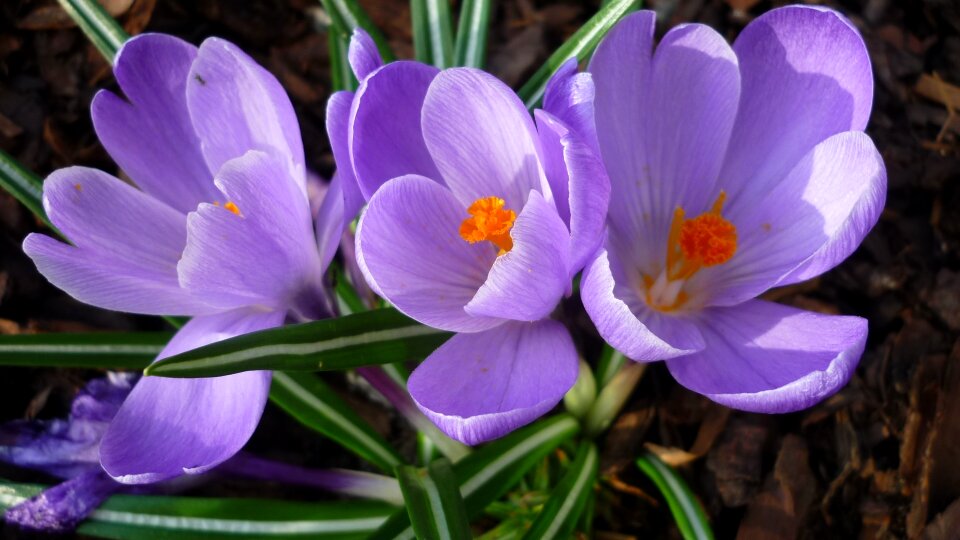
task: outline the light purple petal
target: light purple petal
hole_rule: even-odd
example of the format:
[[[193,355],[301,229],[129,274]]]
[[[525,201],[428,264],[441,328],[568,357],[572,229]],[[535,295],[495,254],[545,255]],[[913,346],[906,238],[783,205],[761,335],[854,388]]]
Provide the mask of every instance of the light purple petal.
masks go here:
[[[95,96],[91,107],[92,120],[100,141],[118,164],[143,191],[183,213],[193,210],[199,203],[212,201],[217,192],[213,182],[213,176],[201,152],[200,142],[193,129],[186,103],[186,87],[189,69],[197,54],[197,48],[176,37],[160,34],[142,34],[127,40],[117,54],[114,72],[127,100],[103,90]]]
[[[375,42],[367,32],[358,27],[354,29],[348,49],[348,59],[357,80],[362,81],[370,74],[383,65],[383,61],[380,55]]]
[[[350,155],[361,193],[368,201],[377,189],[390,179],[406,175],[419,175],[439,181],[443,181],[425,145],[421,129],[421,111],[428,87],[439,72],[436,68],[412,61],[398,61],[385,65],[362,81],[356,94],[350,116],[349,135]]]
[[[459,236],[460,224],[468,216],[465,208],[448,189],[427,178],[406,176],[388,182],[376,192],[360,221],[356,240],[358,262],[370,286],[403,313],[427,325],[450,331],[474,332],[492,328],[503,321],[497,319],[470,315],[463,310],[484,283],[498,252],[487,243],[469,244]]]
[[[318,251],[320,255],[320,268],[325,270],[333,259],[341,240],[347,222],[344,218],[344,211],[345,199],[342,187],[343,183],[342,177],[338,172],[334,176],[327,188],[316,216],[315,232],[316,236]]]
[[[248,150],[261,150],[283,156],[291,178],[295,180],[302,191],[306,194],[304,156],[299,125],[290,100],[280,84],[273,76],[233,44],[218,38],[209,38],[202,43],[197,57],[190,69],[186,93],[191,119],[202,144],[202,149],[209,169],[216,172],[228,161],[243,156]]]
[[[635,281],[627,277],[614,253],[600,248],[593,260],[589,262],[583,272],[580,288],[583,305],[601,336],[606,342],[632,360],[646,362],[681,356],[703,349],[704,345],[703,338],[694,324],[685,317],[666,315],[648,308],[638,294],[641,286],[638,275]]]
[[[100,458],[104,470],[117,481],[129,484],[151,483],[186,474],[197,474],[207,471],[235,454],[248,440],[258,423],[267,399],[270,382],[270,372],[256,371],[214,378],[180,379],[145,377],[135,387],[110,426],[101,443]],[[174,337],[157,358],[160,359],[234,336],[277,326],[283,322],[283,312],[255,312],[239,310],[222,314],[191,319]]]
[[[571,58],[561,66],[548,82],[545,90],[543,109],[569,126],[599,155],[599,150],[596,131],[594,107],[595,90],[591,73],[577,73],[578,65],[576,59]]]
[[[534,323],[508,323],[489,331],[472,334],[457,334],[434,352],[412,373],[407,387],[419,407],[444,433],[457,440],[472,445],[500,437],[536,419],[552,409],[575,382],[578,372],[577,353],[569,333],[559,322],[545,320]]]
[[[7,509],[4,517],[6,521],[27,530],[45,533],[66,533],[70,532],[112,494],[124,488],[105,474],[100,469],[96,468],[48,489],[28,500]]]
[[[560,216],[564,217],[570,231],[571,253],[570,278],[580,271],[602,242],[611,190],[610,181],[605,169],[597,154],[576,132],[572,132],[567,126],[546,112],[537,110],[535,114],[542,143],[547,174]]]
[[[441,72],[431,84],[423,105],[422,120],[424,140],[445,182],[465,207],[479,199],[494,196],[505,199],[507,208],[517,211],[523,207],[531,190],[544,191],[546,180],[540,161],[539,141],[532,119],[521,101],[511,89],[493,76],[472,68],[453,68]]]
[[[737,228],[738,246],[736,254],[726,263],[701,271],[703,280],[710,282],[708,305],[734,305],[754,297],[776,284],[787,274],[827,244],[827,251],[817,264],[821,270],[827,265],[835,264],[852,251],[877,219],[884,200],[885,171],[882,159],[868,136],[862,132],[849,132],[835,135],[815,147],[804,157],[778,186],[748,207],[742,207],[739,215],[728,215]]]
[[[216,181],[223,193],[224,200],[235,204],[239,211],[239,216],[224,206],[205,204],[188,217],[188,243],[178,267],[181,285],[203,298],[224,308],[258,304],[275,309],[283,309],[292,304],[293,298],[305,291],[313,291],[322,274],[320,260],[317,253],[308,201],[296,181],[288,177],[283,158],[252,150],[239,158],[227,162],[218,173]]]
[[[494,317],[531,322],[549,316],[570,285],[570,252],[569,233],[552,205],[546,201],[539,192],[533,191],[510,232],[514,248],[496,259],[485,282],[464,309],[470,315]],[[486,248],[493,253],[499,250],[491,244],[486,244]]]
[[[647,273],[657,274],[665,256],[670,224],[675,208],[681,205],[691,216],[705,211],[719,194],[716,182],[735,117],[740,88],[740,79],[736,57],[722,36],[706,26],[694,24],[677,26],[665,35],[652,59],[650,54],[654,19],[653,12],[643,12],[627,18],[614,29],[599,48],[590,67],[596,87],[595,109],[599,142],[612,185],[610,224],[618,235],[637,239],[634,257]]]
[[[743,82],[738,117],[721,177],[728,183],[728,208],[735,209],[741,204],[748,205],[767,192],[789,172],[799,160],[817,144],[835,134],[864,128],[869,117],[873,96],[873,80],[869,57],[863,40],[849,21],[834,11],[811,6],[789,6],[767,12],[749,24],[733,45],[739,59]]]
[[[785,413],[807,408],[831,395],[845,385],[854,371],[863,351],[867,335],[867,321],[861,318],[819,314],[777,304],[756,300],[728,308],[712,308],[703,313],[700,324],[707,345],[702,352],[668,361],[669,370],[682,385],[726,406],[747,411],[767,413]]]
[[[344,202],[344,214],[350,221],[355,217],[365,202],[355,176],[349,150],[349,125],[350,113],[354,98],[353,92],[340,91],[331,95],[328,101],[326,111],[326,127],[332,150],[337,167],[336,174],[340,179],[340,185]]]
[[[45,236],[32,234],[24,241],[24,249],[47,279],[79,300],[102,308],[149,314],[196,314],[210,311],[207,306],[179,288],[175,268],[186,241],[186,217],[162,202],[101,171],[78,167],[57,170],[45,181],[44,207],[51,220],[75,246],[70,246]]]

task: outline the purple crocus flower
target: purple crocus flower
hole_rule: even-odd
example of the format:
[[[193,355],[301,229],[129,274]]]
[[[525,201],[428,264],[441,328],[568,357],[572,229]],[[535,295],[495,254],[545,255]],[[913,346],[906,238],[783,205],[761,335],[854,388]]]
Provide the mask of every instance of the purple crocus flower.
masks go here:
[[[33,233],[24,241],[24,249],[47,279],[79,300],[99,307],[136,313],[193,316],[158,356],[162,358],[226,338],[279,325],[288,319],[300,321],[329,315],[322,284],[323,272],[334,254],[350,208],[338,181],[333,182],[318,215],[315,235],[307,194],[303,149],[293,108],[278,81],[235,46],[217,38],[206,39],[199,48],[169,35],[147,34],[127,40],[116,58],[115,74],[126,98],[102,90],[92,101],[92,119],[101,142],[137,187],[95,169],[71,167],[54,172],[44,184],[44,205],[49,217],[74,245]],[[208,470],[238,452],[255,429],[268,396],[270,372],[257,371],[216,378],[192,379],[144,378],[137,384],[103,437],[99,458],[106,473],[123,483],[145,483]]]
[[[495,438],[531,421],[553,408],[575,381],[578,372],[577,353],[567,329],[548,317],[562,297],[571,292],[571,279],[600,244],[610,186],[590,139],[574,126],[583,112],[578,91],[590,86],[589,75],[576,75],[572,64],[555,80],[547,98],[553,112],[538,111],[536,125],[518,97],[498,79],[476,69],[458,68],[443,71],[417,62],[403,61],[382,65],[370,40],[359,32],[351,45],[351,62],[362,84],[335,122],[343,126],[341,139],[331,137],[340,171],[351,170],[368,205],[357,230],[357,259],[369,285],[402,312],[427,325],[458,333],[431,355],[412,373],[407,387],[420,409],[450,437],[471,445]]]
[[[108,373],[104,378],[91,380],[74,398],[69,418],[40,421],[15,421],[0,426],[0,461],[40,471],[65,480],[30,499],[9,508],[4,517],[6,521],[25,529],[49,532],[65,532],[73,529],[111,495],[120,492],[177,492],[192,486],[208,476],[194,476],[146,486],[132,486],[120,483],[109,477],[100,466],[99,449],[104,434],[136,382],[137,374]],[[240,453],[219,466],[215,472],[250,478],[317,488],[345,495],[384,500],[398,505],[402,504],[402,496],[394,479],[371,473],[338,469],[315,470],[277,462]]]
[[[766,290],[812,278],[832,268],[852,253],[879,218],[885,200],[886,176],[883,161],[864,130],[870,113],[874,87],[866,46],[850,22],[835,12],[824,8],[792,6],[770,11],[747,26],[731,48],[716,31],[699,24],[680,25],[667,33],[654,51],[654,12],[632,14],[616,26],[600,45],[589,67],[596,85],[595,113],[599,145],[612,185],[606,242],[584,271],[581,287],[583,303],[604,339],[636,362],[663,359],[679,383],[722,404],[744,410],[772,413],[793,411],[810,406],[835,392],[848,381],[864,349],[868,324],[863,318],[817,314],[757,299]]]

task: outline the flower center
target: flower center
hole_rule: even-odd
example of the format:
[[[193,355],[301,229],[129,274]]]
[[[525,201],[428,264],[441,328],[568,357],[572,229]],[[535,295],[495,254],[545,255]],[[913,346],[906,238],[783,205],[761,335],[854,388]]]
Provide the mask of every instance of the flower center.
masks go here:
[[[642,275],[646,291],[647,304],[660,311],[668,312],[681,308],[688,298],[687,294],[682,290],[684,283],[701,269],[722,264],[730,260],[737,251],[737,228],[720,214],[726,197],[722,191],[710,210],[692,219],[686,219],[684,210],[680,207],[675,210],[669,234],[666,258],[666,267],[656,279],[646,275]]]
[[[466,218],[461,224],[459,232],[461,237],[466,241],[472,244],[482,241],[489,241],[500,249],[499,255],[503,255],[512,249],[513,243],[509,233],[513,226],[516,218],[515,211],[504,209],[505,201],[500,198],[492,196],[478,199],[471,204],[467,210],[471,217]]]

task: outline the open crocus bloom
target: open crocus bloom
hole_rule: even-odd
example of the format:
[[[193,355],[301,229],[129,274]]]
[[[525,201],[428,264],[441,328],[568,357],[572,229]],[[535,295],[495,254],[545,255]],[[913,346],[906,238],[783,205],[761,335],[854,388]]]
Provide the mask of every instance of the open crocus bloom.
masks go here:
[[[319,212],[316,238],[307,197],[303,149],[292,105],[277,81],[232,44],[211,37],[198,48],[171,36],[147,33],[127,41],[116,58],[115,75],[127,99],[102,90],[92,102],[93,123],[104,146],[137,187],[95,169],[72,167],[55,171],[44,183],[44,206],[51,219],[73,246],[36,233],[25,239],[24,249],[50,281],[79,300],[104,308],[137,313],[193,316],[160,354],[161,358],[229,337],[282,324],[285,319],[304,320],[328,315],[320,281],[343,229],[345,200],[338,183],[332,186]],[[245,444],[258,422],[268,395],[270,372],[250,372],[217,378],[197,379],[142,378],[120,409],[99,447],[102,466],[113,478],[126,483],[154,482],[185,473],[201,473],[229,458]]]
[[[581,287],[583,303],[604,339],[637,362],[665,359],[672,374],[683,385],[727,406],[758,412],[787,412],[810,406],[839,389],[849,379],[864,348],[868,324],[861,318],[817,314],[754,299],[771,287],[790,284],[819,275],[847,258],[877,221],[885,200],[886,176],[882,160],[864,129],[871,110],[873,83],[866,47],[855,29],[843,17],[827,9],[793,6],[770,11],[747,26],[731,48],[713,29],[695,24],[678,26],[666,34],[654,51],[654,12],[639,12],[619,23],[599,47],[589,67],[596,85],[595,107],[598,142],[612,185],[607,242],[585,269]]]
[[[451,437],[471,445],[495,438],[537,418],[556,405],[578,376],[577,353],[567,330],[548,316],[571,287],[571,279],[600,243],[610,185],[588,139],[561,118],[576,119],[578,97],[568,90],[590,77],[577,77],[569,66],[552,86],[551,100],[557,115],[541,110],[540,131],[517,96],[504,83],[481,71],[463,68],[442,71],[419,63],[400,60],[365,73],[362,66],[379,66],[374,49],[355,37],[351,57],[361,85],[351,102],[346,139],[332,143],[348,151],[337,158],[340,170],[351,167],[368,205],[357,230],[357,259],[369,285],[398,309],[424,324],[458,333],[422,363],[410,377],[408,389],[421,410]]]

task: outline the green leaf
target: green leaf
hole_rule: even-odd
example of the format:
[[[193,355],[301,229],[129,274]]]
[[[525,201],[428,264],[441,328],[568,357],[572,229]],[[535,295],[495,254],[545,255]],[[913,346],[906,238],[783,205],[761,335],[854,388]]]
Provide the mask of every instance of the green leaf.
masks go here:
[[[626,361],[626,357],[621,353],[617,351],[607,344],[604,345],[596,371],[596,378],[597,384],[601,387],[606,386],[619,371]]]
[[[62,333],[6,335],[0,336],[0,365],[7,366],[57,367],[143,370],[155,358],[173,335],[165,332],[143,332],[141,333],[88,333],[80,334]]]
[[[485,63],[487,38],[489,33],[492,0],[464,0],[461,7],[457,30],[454,57],[454,65],[479,68],[483,68]]]
[[[576,58],[581,62],[590,55],[609,30],[624,16],[637,8],[640,4],[640,0],[613,0],[604,6],[589,20],[568,40],[552,54],[544,65],[539,68],[534,74],[521,88],[518,93],[529,109],[537,107],[543,96],[547,82],[562,64],[571,58]]]
[[[480,515],[486,507],[516,485],[530,468],[560,445],[578,433],[580,425],[571,415],[561,414],[532,424],[484,446],[454,465],[454,471],[459,481],[461,495],[465,504],[468,520]],[[411,540],[415,535],[406,512],[396,512],[373,536],[369,540],[398,539]]]
[[[61,6],[81,29],[102,55],[112,64],[114,58],[124,42],[130,37],[116,21],[103,8],[96,0],[58,0]]]
[[[15,198],[51,229],[56,231],[56,227],[51,222],[45,212],[42,201],[42,180],[19,164],[12,156],[0,150],[0,186]]]
[[[535,540],[566,539],[571,537],[578,519],[585,508],[592,493],[592,488],[597,476],[598,466],[598,454],[596,446],[592,441],[583,441],[578,447],[575,459],[553,491],[551,495],[524,538]]]
[[[349,38],[355,28],[361,28],[369,34],[376,44],[382,58],[387,62],[395,60],[395,56],[382,32],[373,23],[367,14],[356,0],[320,0],[325,10],[329,15],[334,25]]]
[[[332,439],[348,450],[352,452],[388,473],[405,463],[398,453],[363,419],[315,375],[306,373],[290,373],[274,372],[270,395],[271,401],[283,409],[302,424]]]
[[[80,535],[117,539],[166,540],[177,538],[233,539],[240,538],[297,538],[354,539],[364,538],[381,524],[396,508],[384,503],[365,501],[288,502],[278,500],[115,495],[109,499],[76,529]],[[0,510],[4,510],[39,493],[44,486],[12,483],[0,480]]]
[[[353,73],[348,60],[348,52],[349,36],[331,27],[328,33],[328,43],[330,59],[331,80],[334,90],[345,90],[352,91],[356,89],[358,85],[355,75]]]
[[[409,466],[402,466],[397,469],[397,475],[404,498],[406,509],[417,537],[435,540],[457,540],[472,537],[464,503],[459,491],[458,483],[449,460],[440,458],[422,469]]]
[[[422,62],[431,64],[441,69],[453,66],[453,42],[449,0],[411,0],[411,14],[414,38],[415,53],[416,59]]]
[[[714,536],[706,516],[699,502],[681,477],[654,455],[648,452],[637,459],[637,465],[654,483],[664,497],[682,535],[685,540],[713,540]]]
[[[148,367],[145,374],[172,377],[202,377],[219,376],[253,370],[306,371],[349,369],[369,365],[423,359],[449,338],[451,334],[422,325],[391,308],[358,313],[342,317],[280,327],[238,336],[164,359]]]

